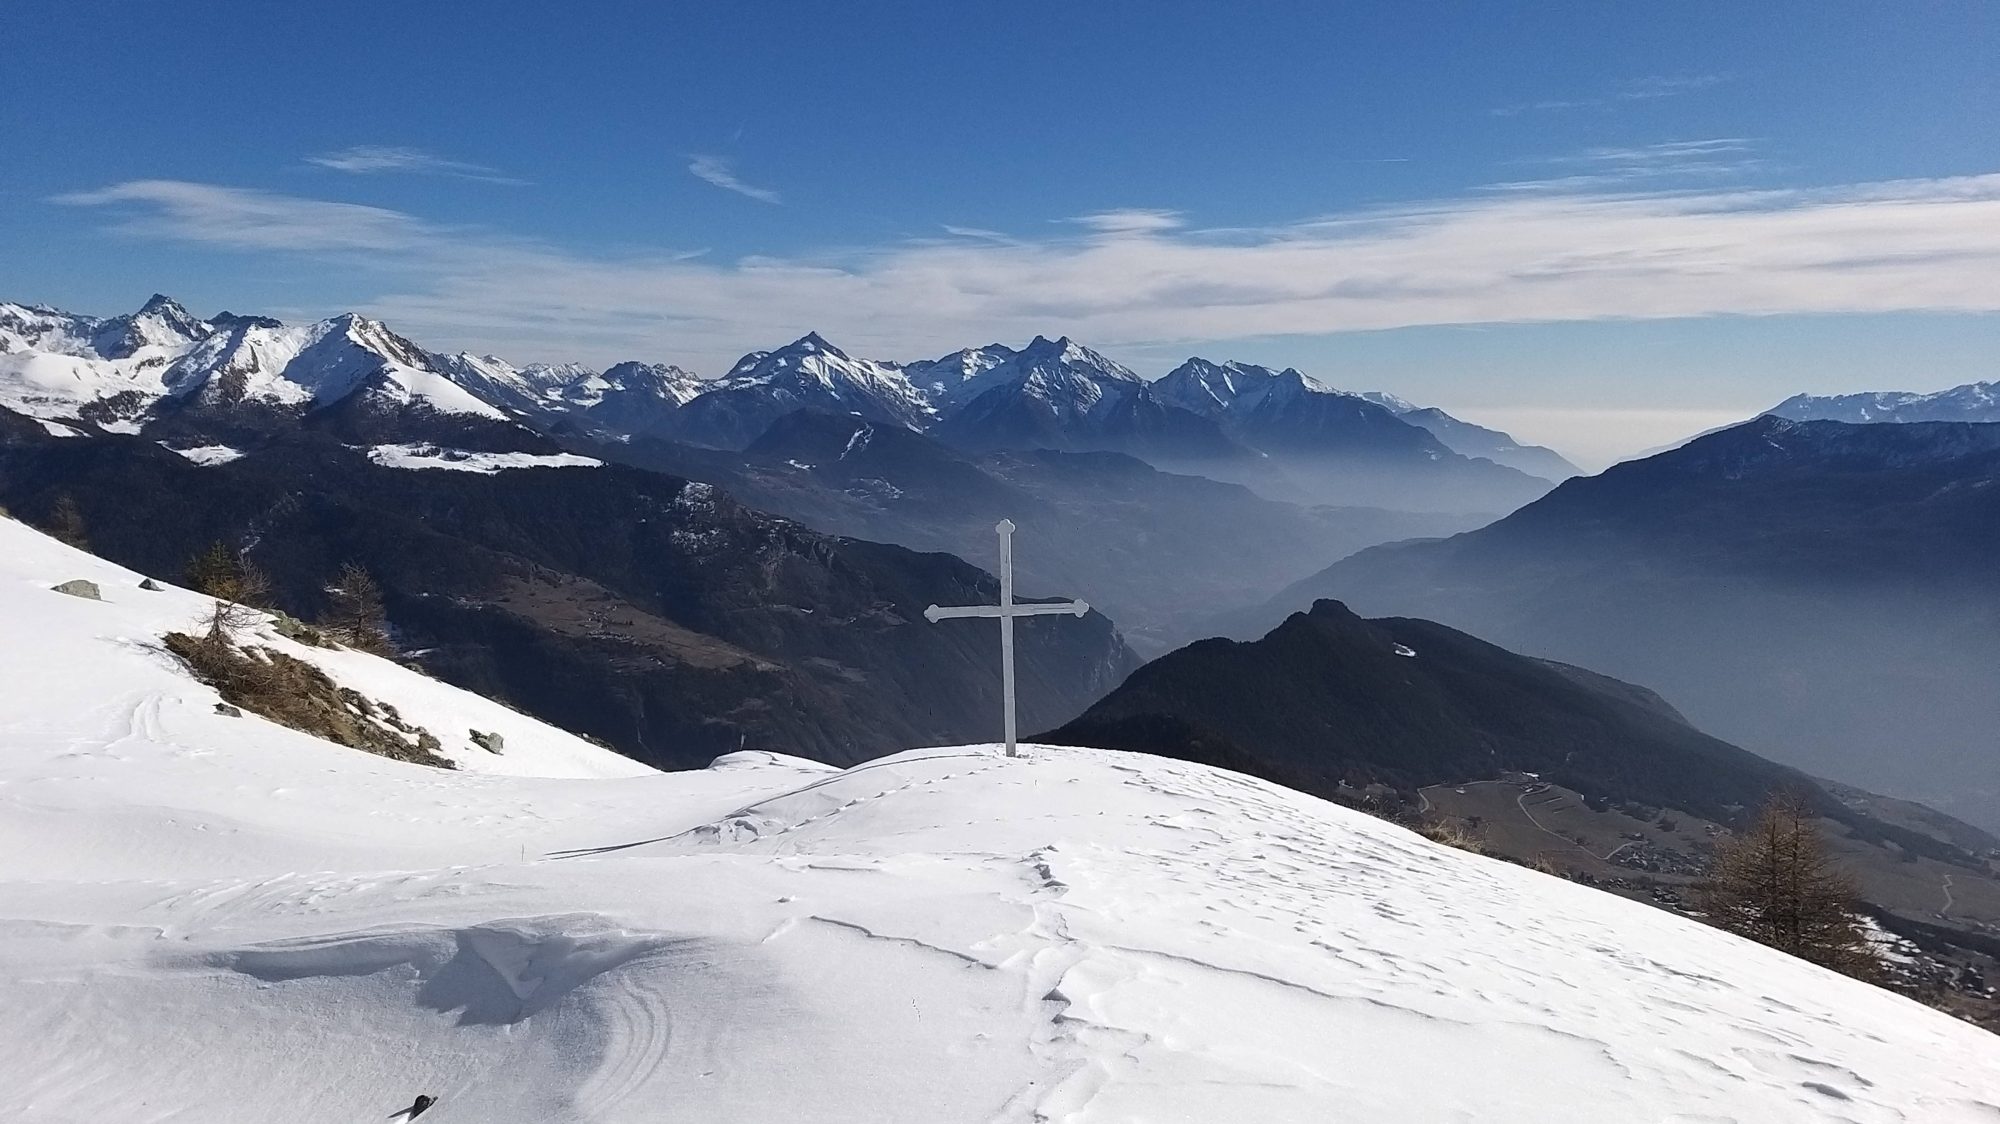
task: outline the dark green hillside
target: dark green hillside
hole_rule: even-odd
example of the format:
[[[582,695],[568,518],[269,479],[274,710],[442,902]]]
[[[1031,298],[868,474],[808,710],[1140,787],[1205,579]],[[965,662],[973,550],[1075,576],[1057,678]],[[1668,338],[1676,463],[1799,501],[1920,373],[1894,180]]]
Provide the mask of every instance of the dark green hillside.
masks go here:
[[[1219,764],[1324,795],[1377,782],[1409,792],[1425,786],[1529,773],[1598,800],[1676,809],[1728,824],[1782,786],[1808,792],[1825,813],[1868,838],[1918,837],[1853,812],[1804,775],[1700,732],[1649,691],[1588,672],[1528,658],[1433,622],[1410,619],[1363,620],[1338,602],[1321,600],[1255,642],[1206,639],[1133,672],[1124,685],[1042,740],[1155,753]],[[1941,854],[1952,850],[1926,838],[1910,845]]]
[[[341,565],[357,561],[379,580],[398,644],[435,674],[665,767],[698,766],[744,743],[846,764],[907,747],[989,740],[997,730],[999,679],[991,628],[932,626],[921,617],[924,606],[997,600],[995,579],[954,557],[828,535],[744,507],[713,486],[618,466],[478,472],[386,468],[323,436],[301,432],[226,464],[202,468],[141,438],[28,439],[0,445],[0,503],[34,521],[67,492],[82,512],[97,553],[149,574],[177,581],[189,556],[220,539],[270,572],[280,606],[301,617],[316,616]],[[1137,662],[1102,615],[1040,619],[1021,627],[1023,720],[1047,724],[1067,719],[1119,681]]]

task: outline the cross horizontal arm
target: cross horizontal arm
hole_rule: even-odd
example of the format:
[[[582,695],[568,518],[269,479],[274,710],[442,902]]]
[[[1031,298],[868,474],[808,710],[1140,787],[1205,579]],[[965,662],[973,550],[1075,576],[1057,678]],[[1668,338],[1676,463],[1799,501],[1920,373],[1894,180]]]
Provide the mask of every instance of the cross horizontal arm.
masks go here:
[[[1010,607],[1009,615],[1021,616],[1026,615],[1047,615],[1064,614],[1082,617],[1090,611],[1088,604],[1080,601],[1053,603],[1018,603]]]
[[[933,623],[943,619],[973,617],[999,617],[1003,613],[998,605],[990,606],[944,607],[932,605],[925,610],[923,615]]]
[[[925,610],[923,615],[932,622],[953,618],[986,618],[1046,615],[1062,615],[1085,616],[1090,610],[1089,604],[1079,601],[1054,603],[1017,603],[1005,608],[995,606],[942,607],[933,605]]]

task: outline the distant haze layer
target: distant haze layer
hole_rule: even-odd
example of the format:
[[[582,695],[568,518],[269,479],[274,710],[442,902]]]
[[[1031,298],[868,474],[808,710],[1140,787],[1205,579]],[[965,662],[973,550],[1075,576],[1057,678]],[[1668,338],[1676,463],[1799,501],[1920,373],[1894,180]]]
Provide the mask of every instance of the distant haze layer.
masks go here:
[[[1477,408],[1464,411],[1461,417],[1504,430],[1523,441],[1558,448],[1586,471],[1594,471],[1711,429],[1745,419],[1767,407],[1762,405],[1739,409],[1717,408],[1521,407]]]

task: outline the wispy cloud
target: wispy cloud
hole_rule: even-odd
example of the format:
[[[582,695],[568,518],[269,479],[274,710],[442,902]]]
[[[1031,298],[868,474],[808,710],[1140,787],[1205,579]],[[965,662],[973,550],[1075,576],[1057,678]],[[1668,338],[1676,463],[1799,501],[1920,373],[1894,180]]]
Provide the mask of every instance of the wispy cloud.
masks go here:
[[[1494,116],[1510,117],[1539,112],[1583,110],[1612,110],[1622,103],[1636,102],[1685,95],[1729,82],[1729,76],[1717,74],[1693,75],[1654,75],[1622,81],[1605,94],[1579,98],[1545,99],[1496,107],[1487,111]]]
[[[1717,74],[1651,76],[1629,80],[1620,84],[1613,96],[1619,100],[1644,100],[1682,95],[1713,87],[1728,81],[1728,76]]]
[[[376,174],[389,173],[449,176],[510,185],[526,184],[525,180],[504,175],[498,170],[484,165],[448,158],[415,147],[361,145],[305,157],[307,163],[351,174]]]
[[[1000,242],[981,238],[927,239],[819,255],[685,259],[667,251],[610,258],[442,224],[402,212],[207,184],[144,180],[63,196],[61,203],[116,212],[115,227],[132,234],[256,252],[284,251],[391,270],[382,292],[360,310],[389,319],[424,341],[528,358],[670,358],[710,369],[812,324],[859,352],[892,357],[943,353],[971,339],[1015,339],[1062,331],[1104,346],[1127,347],[1419,326],[1801,313],[2000,310],[2000,174],[1795,190],[1490,192],[1215,234],[1171,213],[1140,209],[1102,212],[1045,237]]]
[[[733,169],[733,162],[727,157],[715,155],[694,155],[687,170],[696,177],[717,187],[743,195],[769,204],[778,204],[783,201],[776,191],[751,185],[738,178]]]
[[[1179,214],[1168,210],[1134,208],[1100,212],[1074,217],[1063,221],[1083,226],[1102,234],[1117,235],[1156,233],[1178,228],[1185,225]]]
[[[1638,185],[1659,186],[1674,183],[1713,183],[1764,168],[1767,162],[1754,155],[1755,142],[1742,137],[1674,141],[1627,147],[1596,147],[1577,153],[1516,161],[1524,165],[1537,165],[1562,173],[1554,176],[1486,184],[1486,190],[1513,191],[1560,191],[1601,190]]]
[[[124,206],[126,214],[113,227],[123,233],[246,250],[274,250],[307,253],[371,252],[402,252],[442,234],[409,214],[373,206],[310,199],[246,189],[170,180],[142,180],[53,197],[56,203],[77,206]]]
[[[957,237],[1003,244],[1014,244],[1017,240],[1002,232],[983,228],[945,224],[941,227],[947,234]]]

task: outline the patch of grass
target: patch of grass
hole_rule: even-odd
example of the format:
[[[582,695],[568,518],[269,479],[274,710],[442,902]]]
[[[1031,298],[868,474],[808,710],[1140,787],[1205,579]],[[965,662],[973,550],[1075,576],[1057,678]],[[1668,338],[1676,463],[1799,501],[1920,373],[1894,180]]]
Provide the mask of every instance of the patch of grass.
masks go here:
[[[335,683],[318,667],[263,645],[238,647],[216,637],[201,638],[182,633],[168,633],[164,638],[166,648],[185,662],[197,678],[216,689],[227,703],[313,736],[396,760],[453,770],[457,765],[437,752],[442,746],[429,731],[405,722],[393,706],[376,702]]]
[[[1480,854],[1486,854],[1485,842],[1481,834],[1462,820],[1439,818],[1420,823],[1416,828],[1419,834],[1435,842],[1457,849]]]

